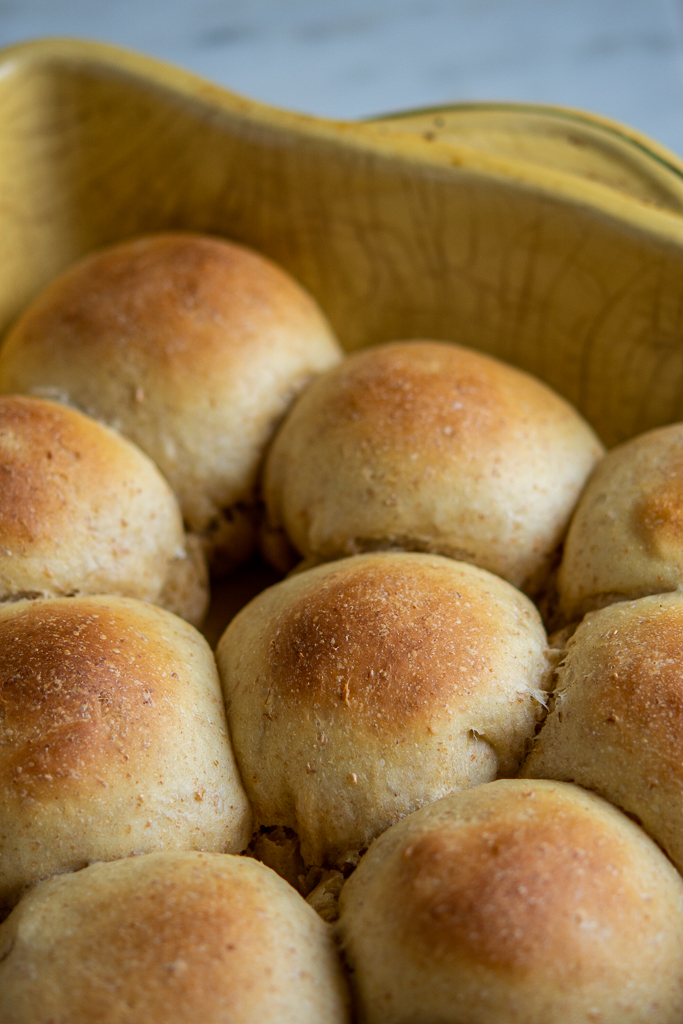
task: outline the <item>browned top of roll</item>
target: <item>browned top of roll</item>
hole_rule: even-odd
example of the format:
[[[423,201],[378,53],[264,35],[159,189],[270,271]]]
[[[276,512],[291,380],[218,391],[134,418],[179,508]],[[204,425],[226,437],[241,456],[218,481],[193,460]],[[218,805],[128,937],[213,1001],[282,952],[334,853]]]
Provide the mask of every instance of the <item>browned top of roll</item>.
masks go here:
[[[683,871],[683,594],[676,592],[619,603],[587,615],[569,642],[558,676],[553,708],[522,771],[526,777],[571,779],[594,790],[635,816]]]
[[[129,476],[135,457],[132,448],[125,441],[119,445],[112,432],[78,413],[50,402],[19,396],[1,396],[0,401],[0,469],[2,484],[0,491],[0,527],[5,546],[14,543],[23,548],[37,541],[54,545],[56,531],[70,525],[79,494],[95,487],[108,475],[111,482],[116,480],[117,461],[124,464]],[[111,488],[115,497],[117,487]]]
[[[121,605],[107,598],[84,601],[21,602],[0,607],[0,648],[2,660],[3,742],[2,753],[6,781],[24,796],[33,795],[35,789],[79,791],[93,776],[104,771],[108,779],[129,773],[131,761],[146,751],[154,734],[161,737],[173,724],[177,702],[184,698],[189,683],[187,667],[181,670],[180,651],[172,642],[172,633],[144,633],[158,625],[137,606]]]
[[[303,556],[319,562],[365,550],[393,547],[436,552],[477,564],[520,586],[532,589],[542,580],[588,473],[603,449],[579,413],[539,380],[484,354],[449,343],[406,341],[379,346],[356,354],[312,384],[283,425],[271,449],[265,467],[264,492],[272,527],[283,527]]]
[[[589,712],[595,716],[595,725],[605,725],[607,737],[618,740],[627,754],[641,756],[648,752],[642,748],[652,746],[660,763],[659,772],[652,763],[650,771],[661,777],[680,765],[683,754],[683,593],[647,597],[639,601],[622,603],[586,620],[569,641],[569,650],[558,673],[558,707],[565,704],[569,695],[568,688],[579,683],[584,714]],[[618,724],[618,730],[608,729]]]
[[[193,530],[207,530],[226,507],[252,499],[257,467],[274,427],[292,400],[314,374],[338,362],[342,352],[314,299],[286,272],[258,253],[222,239],[194,234],[169,232],[126,242],[92,254],[59,276],[31,305],[10,332],[0,351],[0,390],[57,397],[117,427],[153,459],[169,481]]]
[[[676,590],[683,586],[683,424],[679,423],[651,431],[611,450],[596,467],[579,502],[568,533],[558,579],[561,612],[566,620],[578,619],[588,611],[616,601]]]
[[[0,396],[0,600],[30,594],[53,596],[76,593],[116,593],[161,603],[163,589],[186,556],[182,519],[174,495],[154,464],[141,451],[113,431],[74,410],[44,400],[19,396]]]
[[[365,1021],[388,1024],[414,1020],[420,1011],[425,1019],[443,1021],[463,1019],[479,1024],[496,1020],[508,1024],[524,1019],[532,1024],[559,1024],[567,1021],[646,1022],[656,1010],[657,1020],[676,1022],[683,1006],[683,960],[678,939],[683,921],[683,882],[661,852],[636,825],[604,801],[573,786],[545,781],[500,780],[448,797],[404,819],[377,840],[342,891],[340,927],[359,991]],[[452,1005],[458,1005],[461,1017],[453,1016]]]
[[[248,858],[186,852],[154,854],[91,867],[35,886],[0,928],[0,1016],[4,1024],[34,1024],[39,1020],[67,1020],[72,1024],[119,1024],[123,1020],[137,1024],[186,1024],[193,1019],[206,1024],[342,1024],[348,1020],[345,987],[329,928],[291,887],[262,865]]]
[[[288,827],[297,833],[306,865],[340,865],[353,860],[386,827],[414,809],[449,792],[516,771],[542,712],[551,668],[546,636],[537,611],[526,597],[504,581],[479,568],[439,556],[404,552],[377,552],[329,563],[295,575],[257,596],[231,623],[216,649],[237,760],[259,825]]]
[[[268,336],[268,326],[279,329],[284,306],[288,316],[303,323],[311,314],[313,302],[304,290],[271,261],[252,250],[226,240],[194,234],[169,232],[128,241],[91,254],[59,276],[42,294],[14,330],[10,347],[20,343],[24,351],[34,346],[42,352],[46,337],[53,337],[66,358],[80,359],[84,344],[90,347],[93,368],[97,369],[96,353],[114,348],[135,361],[131,371],[149,363],[165,377],[181,383],[190,375],[194,379],[209,379],[218,365],[229,364],[240,357],[236,348],[226,350],[221,321],[229,312],[242,347],[247,344],[270,351],[272,344]]]
[[[427,962],[465,958],[488,967],[514,971],[530,981],[536,971],[550,971],[582,983],[600,979],[605,965],[589,956],[590,938],[580,943],[576,918],[578,889],[593,918],[598,918],[603,929],[613,930],[617,956],[625,963],[634,934],[621,931],[634,902],[642,904],[641,879],[632,873],[632,854],[626,846],[616,847],[610,829],[598,827],[594,818],[570,813],[565,806],[552,804],[539,813],[519,815],[519,796],[507,793],[511,807],[491,821],[463,825],[455,834],[446,830],[427,833],[409,843],[402,853],[396,883],[407,899],[400,901],[401,939],[422,954]],[[539,799],[533,787],[525,787],[525,800]]]
[[[319,570],[309,584],[301,575],[290,586],[292,600],[282,608],[272,626],[267,652],[271,701],[286,701],[289,709],[343,710],[344,718],[375,732],[399,733],[415,718],[433,719],[457,700],[463,701],[499,687],[500,633],[521,631],[527,642],[543,643],[543,635],[531,605],[505,584],[460,564],[433,557],[412,557],[388,553],[341,562]]]
[[[251,831],[251,813],[234,764],[214,660],[206,642],[191,626],[162,609],[125,598],[93,597],[23,601],[0,606],[0,902],[14,902],[22,886],[57,871],[71,870],[93,860],[108,859],[159,849],[206,849],[237,852],[246,847]]]

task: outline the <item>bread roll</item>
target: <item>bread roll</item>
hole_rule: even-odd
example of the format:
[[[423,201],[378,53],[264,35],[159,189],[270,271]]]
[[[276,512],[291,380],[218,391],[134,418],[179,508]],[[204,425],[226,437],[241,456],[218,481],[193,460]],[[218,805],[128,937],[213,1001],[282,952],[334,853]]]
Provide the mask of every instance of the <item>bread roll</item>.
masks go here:
[[[206,570],[200,553],[186,548],[181,515],[174,495],[154,464],[136,447],[111,430],[80,413],[48,401],[18,396],[0,396],[0,602],[20,597],[112,593],[162,604],[196,624],[202,619],[208,602]]]
[[[225,240],[195,234],[165,233],[122,243],[87,257],[61,275],[39,295],[10,332],[0,352],[0,390],[58,398],[119,429],[155,461],[177,495],[189,529],[201,535],[216,568],[228,569],[248,557],[255,539],[251,513],[258,465],[276,424],[310,377],[340,361],[341,350],[316,303],[288,274],[257,253]]]
[[[269,518],[264,548],[267,555],[273,546],[272,535],[283,529],[296,549],[313,564],[365,551],[398,548],[439,553],[486,568],[533,595],[543,587],[579,494],[603,448],[591,429],[573,408],[539,380],[483,354],[453,344],[417,341],[384,345],[358,353],[317,380],[295,406],[274,441],[265,464],[264,493]]]
[[[635,824],[603,800],[574,786],[546,781],[501,780],[449,797],[409,816],[377,839],[341,892],[340,930],[358,997],[361,1024],[647,1024],[679,1024],[683,1016],[683,880],[652,841]]]
[[[259,826],[292,829],[298,838],[304,865],[345,869],[380,832],[411,811],[456,790],[516,772],[541,715],[550,668],[545,634],[537,611],[528,599],[502,580],[478,568],[438,556],[412,553],[372,553],[321,566],[292,577],[259,594],[231,623],[216,649],[237,761]]]
[[[560,611],[564,620],[580,619],[586,612],[617,601],[680,589],[683,584],[683,424],[676,424],[649,432],[611,450],[597,466],[582,495],[568,533],[558,579]]]
[[[683,594],[673,593],[621,603],[587,615],[571,639],[559,673],[551,712],[521,773],[525,776],[572,780],[598,792],[640,820],[644,828],[664,849],[683,872]]]
[[[237,852],[245,848],[251,834],[251,813],[234,763],[214,659],[204,639],[186,622],[155,606],[122,597],[77,597],[17,602],[0,606],[0,906],[12,906],[24,886],[54,873],[75,870],[94,860],[109,860],[157,850],[192,849]]]
[[[329,929],[299,895],[269,869],[248,858],[186,852],[152,854],[108,864],[96,864],[77,873],[41,883],[28,893],[0,928],[0,1018],[4,1024],[37,1024],[49,1021],[72,1024],[295,1024],[348,1024],[346,989]]]

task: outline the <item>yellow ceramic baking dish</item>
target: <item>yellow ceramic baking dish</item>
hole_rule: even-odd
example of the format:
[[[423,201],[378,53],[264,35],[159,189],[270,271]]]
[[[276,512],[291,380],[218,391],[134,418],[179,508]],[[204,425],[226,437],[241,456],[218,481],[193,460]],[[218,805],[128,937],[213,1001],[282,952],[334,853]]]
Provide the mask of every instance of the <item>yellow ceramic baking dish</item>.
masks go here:
[[[575,403],[609,444],[680,416],[683,392],[683,163],[657,144],[617,124],[569,110],[514,105],[470,104],[406,114],[363,123],[331,122],[277,110],[229,93],[181,70],[104,45],[50,39],[16,46],[0,53],[0,326],[3,330],[39,288],[63,267],[88,250],[143,232],[177,227],[219,233],[252,245],[283,264],[316,295],[348,349],[398,337],[448,338],[485,350],[537,374]]]

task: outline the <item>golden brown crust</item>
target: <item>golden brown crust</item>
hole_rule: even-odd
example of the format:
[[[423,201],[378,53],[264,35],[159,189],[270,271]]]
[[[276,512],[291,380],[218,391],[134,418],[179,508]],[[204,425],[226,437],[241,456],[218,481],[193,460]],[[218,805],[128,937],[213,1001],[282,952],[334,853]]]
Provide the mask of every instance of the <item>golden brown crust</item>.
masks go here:
[[[558,576],[560,611],[565,621],[583,616],[586,612],[622,600],[675,590],[683,584],[683,424],[674,424],[644,434],[610,451],[595,469],[580,500],[570,527]]]
[[[632,858],[615,844],[612,833],[559,808],[551,820],[495,820],[482,831],[481,823],[458,830],[457,835],[430,832],[410,843],[403,852],[396,882],[406,900],[400,904],[404,915],[402,941],[418,945],[427,960],[463,959],[531,979],[537,970],[552,971],[577,983],[599,979],[604,966],[592,957],[591,938],[600,945],[602,937],[594,933],[577,945],[576,889],[604,928],[614,932],[620,960],[625,963],[632,936],[621,932],[625,916],[624,907],[639,897],[636,877],[631,876]],[[526,800],[536,798],[535,790],[527,788]]]
[[[448,793],[516,770],[542,713],[550,670],[544,630],[534,606],[509,584],[475,567],[438,556],[410,553],[373,553],[303,571],[264,592],[235,618],[216,648],[233,743],[258,825],[289,827],[299,836],[304,864],[338,866],[352,862],[377,834],[411,810]]]
[[[330,930],[295,892],[268,869],[250,859],[198,853],[164,853],[99,865],[39,885],[27,895],[0,929],[0,949],[5,935],[13,946],[0,966],[0,1016],[5,1024],[25,1024],[48,1020],[108,1024],[184,1024],[193,1019],[209,1024],[341,1024],[347,1021],[347,997]]]
[[[58,485],[60,480],[78,474],[85,456],[87,468],[95,470],[94,479],[106,469],[107,458],[113,446],[101,443],[110,440],[108,435],[99,436],[95,430],[89,434],[80,429],[82,417],[73,417],[51,403],[17,397],[0,399],[0,449],[1,455],[0,520],[4,545],[14,543],[21,548],[37,541],[53,541],[53,527],[66,527],[70,511]]]
[[[342,353],[316,303],[289,275],[258,253],[221,239],[186,233],[168,233],[145,237],[95,253],[62,274],[33,303],[10,332],[0,352],[0,389],[61,398],[119,429],[152,458],[173,487],[191,530],[205,534],[209,549],[219,548],[233,560],[249,555],[238,547],[254,543],[253,527],[245,530],[239,503],[253,503],[257,469],[265,447],[287,407],[312,376],[339,361]]]
[[[576,411],[535,378],[482,354],[446,342],[395,342],[358,353],[314,383],[298,403],[277,436],[265,463],[264,490],[271,532],[283,527],[300,553],[311,561],[323,561],[367,550],[398,548],[442,553],[483,567],[532,592],[543,584],[584,481],[603,448]]]
[[[480,354],[438,343],[405,342],[386,346],[358,356],[336,375],[339,385],[325,408],[325,420],[331,425],[340,421],[356,431],[356,436],[367,447],[380,451],[385,448],[404,453],[411,452],[418,446],[435,451],[489,446],[493,455],[501,436],[509,426],[510,394],[501,364]],[[374,420],[375,430],[371,438],[362,428],[369,416]],[[511,370],[522,388],[531,381],[519,371]],[[552,406],[552,392],[540,394],[540,398]],[[448,373],[449,368],[457,368],[457,375]]]
[[[92,774],[114,775],[128,772],[130,759],[139,757],[149,743],[149,734],[172,728],[174,704],[188,685],[187,675],[181,681],[178,671],[178,657],[164,645],[154,644],[151,657],[142,649],[140,630],[100,603],[89,606],[77,601],[16,605],[0,611],[0,649],[2,653],[3,728],[12,739],[6,764],[8,786],[23,796],[35,797],[37,786],[49,790],[81,784]]]
[[[136,370],[153,366],[164,376],[181,381],[189,374],[203,380],[215,373],[217,365],[231,366],[238,357],[238,349],[226,350],[219,322],[226,315],[226,299],[242,329],[236,343],[241,347],[255,347],[271,355],[272,343],[267,328],[278,330],[282,306],[287,306],[292,319],[303,323],[313,307],[309,296],[274,264],[248,248],[209,236],[170,232],[120,244],[89,256],[59,278],[43,295],[22,328],[22,344],[42,351],[45,337],[55,336],[66,357],[80,358],[84,343],[94,347],[94,353],[107,350],[114,338],[120,351],[136,362],[129,368],[132,382]],[[146,396],[131,396],[143,405]],[[59,292],[59,304],[54,304],[54,293]],[[199,345],[192,337],[199,334]]]
[[[163,591],[178,565],[185,560],[185,541],[180,512],[170,488],[152,462],[128,441],[83,414],[48,401],[20,396],[0,396],[0,601],[28,595],[55,596],[78,593],[115,593],[163,604]],[[185,594],[177,594],[176,611],[199,621],[206,607],[206,582],[201,559],[187,567]]]
[[[559,670],[553,709],[522,771],[523,776],[570,779],[591,788],[638,818],[679,867],[683,869],[683,633],[683,595],[674,593],[618,604],[588,615],[569,641],[564,661]]]
[[[657,774],[664,775],[680,762],[683,749],[683,602],[680,595],[675,594],[667,615],[661,614],[662,606],[658,598],[656,608],[639,607],[636,621],[628,622],[626,607],[616,619],[618,632],[613,638],[618,642],[597,646],[591,659],[591,672],[595,687],[592,705],[597,718],[607,724],[620,724],[620,738],[629,754],[637,755],[642,748],[644,734],[656,749],[661,768]],[[573,643],[580,644],[584,638],[582,633]],[[645,619],[640,617],[654,612],[653,616]]]
[[[18,602],[0,608],[0,903],[15,900],[22,886],[54,872],[72,869],[94,859],[109,859],[150,850],[183,848],[239,851],[245,847],[251,831],[251,816],[233,761],[213,658],[205,642],[190,626],[160,609],[127,599],[99,597]]]
[[[408,817],[377,840],[342,891],[340,928],[361,1001],[361,1018],[369,1023],[397,1024],[420,1018],[436,1022],[563,1024],[584,1021],[678,1021],[683,1004],[683,959],[678,938],[683,920],[683,882],[661,853],[634,824],[599,798],[558,782],[503,780],[449,797]],[[634,961],[634,943],[643,953]]]
[[[669,470],[671,477],[647,495],[641,503],[634,510],[635,526],[641,530],[645,537],[657,552],[672,546],[678,547],[683,545],[683,458],[670,465]]]
[[[268,663],[271,701],[286,701],[293,712],[300,708],[339,711],[356,724],[391,734],[425,713],[430,719],[449,707],[455,697],[469,699],[492,672],[488,649],[492,641],[492,594],[480,591],[432,558],[426,565],[415,559],[407,572],[405,559],[387,557],[356,563],[353,573],[340,564],[322,579],[319,588],[305,593],[282,611],[273,626],[268,648]],[[453,588],[463,583],[464,596],[458,597]]]

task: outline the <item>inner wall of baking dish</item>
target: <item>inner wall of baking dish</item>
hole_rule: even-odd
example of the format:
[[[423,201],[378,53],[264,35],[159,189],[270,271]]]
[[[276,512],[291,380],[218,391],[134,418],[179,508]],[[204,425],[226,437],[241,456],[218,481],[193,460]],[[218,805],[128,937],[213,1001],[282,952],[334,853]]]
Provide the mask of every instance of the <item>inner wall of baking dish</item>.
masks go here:
[[[213,232],[250,244],[283,264],[316,295],[348,350],[392,339],[414,337],[449,339],[490,352],[539,375],[579,407],[608,444],[681,416],[683,389],[683,246],[654,231],[643,230],[597,209],[505,177],[389,153],[346,133],[289,126],[249,113],[249,107],[217,103],[159,80],[89,60],[19,59],[6,65],[0,83],[0,241],[3,271],[0,283],[0,325],[4,328],[44,283],[84,252],[140,233],[173,228]]]

